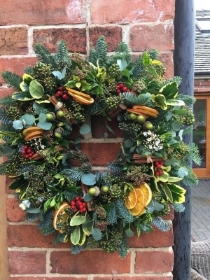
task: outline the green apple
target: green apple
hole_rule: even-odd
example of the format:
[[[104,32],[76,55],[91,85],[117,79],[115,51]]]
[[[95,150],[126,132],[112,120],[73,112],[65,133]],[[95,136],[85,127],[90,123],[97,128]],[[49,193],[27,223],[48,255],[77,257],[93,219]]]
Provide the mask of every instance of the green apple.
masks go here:
[[[96,189],[93,187],[89,189],[88,192],[90,195],[95,195],[96,193]]]
[[[146,121],[144,124],[144,128],[148,130],[152,130],[153,129],[153,125],[150,121]]]
[[[144,116],[142,115],[138,115],[136,119],[137,122],[141,124],[145,123],[145,119],[146,120]]]
[[[46,120],[48,121],[52,121],[56,118],[55,117],[54,113],[47,113],[46,116]]]
[[[135,121],[137,119],[137,115],[133,113],[131,113],[130,112],[129,117],[132,121]]]
[[[58,118],[62,118],[64,116],[64,112],[62,110],[58,110],[56,113],[56,115]]]
[[[109,191],[109,187],[107,186],[102,186],[101,189],[103,193],[107,193]]]

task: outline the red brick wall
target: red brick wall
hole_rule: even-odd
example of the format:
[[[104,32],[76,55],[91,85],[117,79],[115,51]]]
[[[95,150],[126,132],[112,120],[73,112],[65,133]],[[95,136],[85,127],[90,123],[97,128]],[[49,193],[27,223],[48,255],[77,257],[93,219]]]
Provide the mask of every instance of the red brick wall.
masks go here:
[[[39,42],[43,44],[53,52],[57,41],[64,39],[67,43],[70,52],[80,52],[86,54],[101,34],[105,35],[108,43],[108,48],[110,52],[114,50],[117,44],[122,40],[129,44],[134,55],[139,53],[149,48],[157,48],[160,52],[160,58],[167,68],[167,77],[173,76],[173,66],[174,32],[173,25],[175,0],[155,0],[151,1],[145,0],[138,1],[132,0],[65,0],[56,1],[50,0],[23,1],[10,0],[4,1],[0,0],[1,7],[0,12],[1,23],[0,30],[0,73],[4,70],[9,70],[21,74],[24,68],[36,61],[33,49],[34,43]],[[120,259],[116,253],[108,254],[100,250],[87,250],[78,255],[71,255],[68,244],[54,245],[52,236],[42,237],[35,225],[25,221],[24,214],[18,207],[18,203],[12,192],[7,190],[8,249],[9,267],[11,279],[18,280],[59,280],[112,280],[172,280],[173,258],[173,235],[172,230],[165,233],[156,230],[149,234],[144,234],[138,239],[133,237],[130,241],[131,250],[125,259]],[[93,120],[92,133],[94,137],[83,142],[82,148],[91,158],[91,163],[98,169],[102,168],[109,161],[113,159],[122,140],[119,133],[116,138],[101,139],[100,128],[97,121]],[[0,78],[0,96],[11,93],[11,89],[7,89]]]
[[[200,92],[200,94],[210,92],[210,78],[206,79],[195,79],[194,84],[194,90],[195,94],[199,94]]]

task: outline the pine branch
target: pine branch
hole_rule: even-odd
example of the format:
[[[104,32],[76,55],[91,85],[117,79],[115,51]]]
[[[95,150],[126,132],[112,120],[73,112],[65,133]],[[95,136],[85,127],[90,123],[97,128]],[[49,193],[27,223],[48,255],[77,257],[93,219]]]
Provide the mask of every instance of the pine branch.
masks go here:
[[[124,42],[120,42],[117,48],[117,52],[120,53],[124,53],[124,58],[128,64],[131,62],[131,58],[130,49],[128,45]]]
[[[108,221],[110,225],[112,225],[116,223],[117,223],[117,213],[116,209],[115,204],[113,204],[111,209],[109,211],[107,217],[107,223]]]
[[[4,123],[5,124],[10,124],[13,122],[7,117],[6,113],[6,109],[2,107],[0,109],[0,122]]]
[[[18,75],[9,71],[5,71],[2,73],[2,77],[5,82],[11,86],[16,90],[18,91],[22,90],[20,88],[20,84],[22,81],[22,77],[21,77]]]
[[[84,248],[84,246],[74,245],[72,245],[71,248],[71,253],[75,255],[80,253]]]
[[[200,182],[199,181],[197,177],[194,173],[191,167],[189,166],[185,166],[186,169],[187,167],[188,175],[184,177],[182,181],[183,185],[189,186],[190,187],[194,185],[196,185]]]
[[[169,84],[170,83],[175,82],[179,85],[178,86],[182,83],[182,78],[177,76],[176,76],[174,77],[173,77],[165,81],[164,81],[163,85]]]
[[[14,98],[13,100],[11,95],[7,95],[9,96],[2,97],[0,100],[0,105],[12,105],[17,102]]]
[[[100,67],[105,67],[106,63],[107,51],[107,46],[106,41],[104,36],[100,36],[98,40],[97,39],[96,47],[97,59]]]
[[[95,65],[97,64],[97,53],[95,48],[92,48],[90,51],[88,61],[89,59],[89,62]]]
[[[43,221],[40,221],[37,225],[37,226],[41,232],[44,236],[47,235],[48,235],[54,232],[56,230],[53,227],[52,223],[53,221],[53,211],[51,210],[43,214]]]
[[[36,44],[34,48],[36,54],[38,59],[39,59],[40,62],[51,65],[53,68],[54,69],[58,68],[57,67],[57,65],[55,61],[53,56],[49,50],[42,45],[40,44]]]
[[[184,211],[185,210],[185,206],[182,204],[173,204],[173,207],[175,211],[180,213]]]
[[[164,232],[168,231],[169,229],[170,231],[171,225],[171,221],[165,220],[164,220],[160,217],[155,217],[153,220],[153,224],[160,230]]]
[[[189,151],[189,155],[191,159],[196,165],[200,166],[201,164],[202,159],[199,153],[199,149],[198,148],[195,144],[195,143],[190,144],[192,145],[188,145]]]
[[[24,73],[25,73],[32,76],[33,74],[33,67],[30,66],[24,69]]]
[[[57,53],[56,53],[54,58],[57,65],[58,65],[62,62],[63,62],[69,66],[71,65],[71,61],[70,59],[68,50],[66,44],[63,40],[62,40],[58,42],[57,49]]]
[[[177,99],[184,101],[187,106],[189,107],[193,105],[195,103],[196,99],[194,97],[182,94],[179,94],[177,97]]]
[[[124,204],[123,200],[119,199],[117,201],[116,199],[115,206],[116,204],[117,213],[120,218],[124,219],[124,221],[128,223],[132,223],[133,221],[133,217],[129,211],[127,209]]]
[[[152,49],[148,51],[148,53],[151,59],[154,60],[158,59],[158,51],[156,49]]]
[[[133,79],[137,80],[139,77],[144,68],[142,61],[142,57],[140,55],[133,63],[133,67],[132,71]]]

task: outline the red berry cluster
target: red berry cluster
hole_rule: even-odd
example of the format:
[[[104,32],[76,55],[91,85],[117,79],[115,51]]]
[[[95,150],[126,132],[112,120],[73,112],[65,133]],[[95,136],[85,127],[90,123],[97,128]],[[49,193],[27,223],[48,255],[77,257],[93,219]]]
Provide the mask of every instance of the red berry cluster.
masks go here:
[[[161,176],[163,173],[162,167],[163,165],[163,161],[156,161],[155,164],[155,176]]]
[[[57,98],[62,98],[64,100],[68,100],[69,97],[68,94],[67,90],[64,88],[66,87],[60,86],[57,91],[55,95]]]
[[[28,159],[32,157],[35,153],[35,152],[30,146],[24,145],[22,150],[21,153],[25,159]]]
[[[117,83],[116,89],[116,93],[119,94],[125,92],[130,92],[130,91],[123,83],[119,83],[118,85]]]
[[[73,211],[76,212],[78,211],[82,213],[86,212],[87,208],[87,203],[85,202],[84,201],[83,197],[81,197],[77,196],[75,199],[70,201],[70,205]]]

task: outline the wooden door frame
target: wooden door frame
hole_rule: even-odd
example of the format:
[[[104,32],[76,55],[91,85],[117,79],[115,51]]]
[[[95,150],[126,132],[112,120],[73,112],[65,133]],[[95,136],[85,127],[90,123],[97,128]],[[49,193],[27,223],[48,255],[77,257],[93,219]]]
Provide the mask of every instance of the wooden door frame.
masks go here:
[[[7,225],[6,218],[6,196],[5,189],[6,183],[5,185],[6,177],[4,176],[0,176],[0,280],[9,280],[8,261],[8,257],[7,238],[6,229]]]
[[[203,93],[195,94],[196,101],[197,100],[206,100],[206,168],[194,168],[193,170],[196,175],[201,179],[202,178],[210,178],[210,148],[207,148],[208,147],[210,147],[210,117],[208,120],[208,116],[210,111],[210,94],[209,92],[205,92]]]

